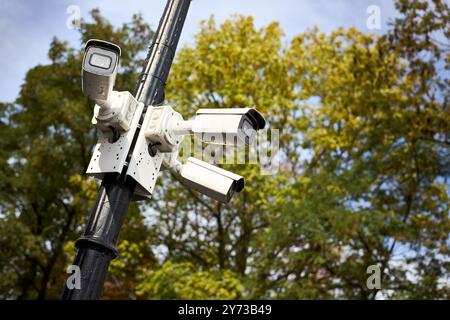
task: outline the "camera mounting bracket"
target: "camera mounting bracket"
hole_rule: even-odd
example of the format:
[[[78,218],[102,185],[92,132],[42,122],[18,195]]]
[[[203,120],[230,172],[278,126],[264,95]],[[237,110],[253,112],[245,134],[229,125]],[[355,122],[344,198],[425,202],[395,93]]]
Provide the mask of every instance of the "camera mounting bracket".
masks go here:
[[[132,142],[134,134],[138,125],[139,120],[139,116],[135,116],[141,114],[144,107],[143,103],[137,103],[133,118],[132,118],[129,131],[121,132],[117,141],[113,141],[113,135],[112,131],[106,132],[98,130],[98,140],[86,172],[87,175],[95,178],[102,179],[105,173],[116,173],[120,174],[126,164],[126,158]]]
[[[131,177],[138,183],[135,190],[135,196],[137,199],[144,198],[151,198],[161,166],[164,156],[156,147],[158,143],[157,141],[149,141],[146,137],[143,131],[147,128],[159,122],[164,114],[162,107],[155,107],[149,106],[145,115],[141,127],[141,131],[137,139],[130,161],[126,175]],[[150,154],[152,151],[153,155]]]

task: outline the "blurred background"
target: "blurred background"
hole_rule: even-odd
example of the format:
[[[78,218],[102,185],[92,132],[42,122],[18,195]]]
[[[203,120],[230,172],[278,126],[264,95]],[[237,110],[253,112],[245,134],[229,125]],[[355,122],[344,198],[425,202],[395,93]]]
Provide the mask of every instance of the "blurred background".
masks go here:
[[[102,298],[108,299],[450,299],[449,128],[450,9],[446,0],[348,1],[223,1],[193,0],[191,5],[167,86],[166,99],[187,119],[199,108],[226,108],[255,106],[265,114],[270,132],[277,132],[279,139],[269,155],[278,164],[263,172],[261,163],[223,165],[246,178],[246,189],[226,206],[184,188],[167,174],[162,174],[152,200],[131,204],[118,246],[121,255],[112,262]],[[162,0],[96,1],[0,1],[0,179],[0,299],[58,299],[75,253],[74,241],[82,234],[99,182],[84,176],[97,137],[91,122],[93,104],[81,93],[81,63],[85,41],[94,37],[121,45],[122,59],[115,89],[133,91],[142,65],[166,2]]]

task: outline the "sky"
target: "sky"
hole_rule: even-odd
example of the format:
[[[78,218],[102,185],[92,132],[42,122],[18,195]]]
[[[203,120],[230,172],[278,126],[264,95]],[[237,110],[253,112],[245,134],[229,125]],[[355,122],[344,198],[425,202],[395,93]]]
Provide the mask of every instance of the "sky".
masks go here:
[[[47,56],[49,45],[53,37],[68,41],[74,47],[82,47],[78,31],[67,26],[74,12],[73,8],[79,9],[82,18],[89,21],[89,11],[94,8],[99,8],[104,16],[115,25],[130,21],[132,14],[140,12],[148,23],[156,30],[161,15],[167,0],[39,0],[0,0],[0,102],[12,102],[16,99],[27,70],[39,64],[49,63]],[[331,32],[341,26],[347,27],[354,26],[366,33],[383,33],[387,30],[388,22],[396,15],[393,0],[224,0],[192,0],[181,38],[179,46],[192,44],[194,35],[199,31],[199,22],[214,16],[218,24],[222,22],[233,14],[253,15],[256,27],[261,27],[273,21],[278,21],[286,34],[286,40],[315,26],[324,32]],[[375,5],[380,10],[380,29],[369,29],[366,24],[373,12],[369,7]]]

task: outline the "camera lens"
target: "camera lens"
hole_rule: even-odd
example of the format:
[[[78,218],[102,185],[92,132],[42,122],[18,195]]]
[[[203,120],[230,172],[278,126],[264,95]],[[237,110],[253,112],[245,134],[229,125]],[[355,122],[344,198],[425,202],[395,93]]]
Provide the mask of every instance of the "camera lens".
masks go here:
[[[90,61],[89,60],[90,65],[101,68],[106,69],[110,68],[112,62],[110,57],[101,54],[95,53],[94,52],[91,56]]]

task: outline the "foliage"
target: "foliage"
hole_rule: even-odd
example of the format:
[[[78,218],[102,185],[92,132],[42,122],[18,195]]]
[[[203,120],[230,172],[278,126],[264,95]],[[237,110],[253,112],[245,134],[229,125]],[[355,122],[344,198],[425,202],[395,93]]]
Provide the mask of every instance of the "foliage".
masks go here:
[[[242,195],[230,206],[222,206],[166,183],[160,193],[158,224],[160,243],[168,249],[167,258],[196,260],[202,268],[215,267],[230,269],[245,277],[248,297],[308,298],[441,297],[448,297],[449,251],[448,144],[448,77],[437,70],[447,49],[432,42],[432,35],[448,36],[448,6],[438,1],[431,5],[417,1],[401,1],[396,4],[402,16],[394,21],[392,31],[382,38],[364,34],[354,29],[340,29],[328,35],[314,29],[296,37],[287,45],[282,44],[280,27],[275,22],[257,31],[250,17],[234,17],[217,28],[213,20],[204,23],[194,45],[180,51],[170,79],[169,99],[188,113],[193,105],[199,108],[255,105],[265,113],[271,127],[282,129],[278,156],[282,161],[276,176],[259,176],[255,167],[233,168],[251,181]],[[381,294],[366,287],[367,267],[378,263],[383,273]]]
[[[170,299],[236,299],[242,296],[243,286],[233,273],[227,270],[216,272],[214,270],[202,271],[197,271],[193,264],[189,262],[175,263],[167,261],[160,268],[153,270],[145,270],[141,275],[141,282],[137,288],[138,295],[146,295],[151,298]]]
[[[166,173],[159,179],[153,199],[139,207],[131,206],[119,243],[121,257],[112,262],[104,298],[226,299],[231,298],[360,298],[450,298],[448,279],[450,273],[449,166],[450,155],[448,98],[450,56],[448,47],[450,11],[445,1],[399,0],[395,3],[400,16],[393,21],[389,32],[382,36],[368,35],[351,27],[324,34],[315,27],[287,41],[277,22],[256,30],[252,17],[234,16],[218,27],[213,19],[203,22],[193,45],[179,49],[169,79],[166,98],[186,117],[191,116],[193,108],[257,106],[268,118],[270,130],[280,129],[280,149],[273,155],[280,163],[272,175],[263,175],[258,165],[225,164],[226,168],[245,176],[246,188],[228,205],[220,204],[185,188]],[[86,216],[95,196],[96,183],[83,177],[95,139],[90,123],[92,104],[80,94],[81,51],[55,39],[49,49],[50,64],[37,66],[28,72],[17,102],[0,104],[0,240],[0,298],[54,298],[58,296],[65,276],[64,270],[74,253],[73,241],[82,231]],[[122,46],[123,59],[117,83],[119,90],[130,90],[137,78],[140,58],[153,33],[139,16],[120,28],[114,28],[95,10],[92,23],[82,23],[81,41],[92,37],[109,40]],[[366,287],[367,267],[376,264],[382,271],[382,290],[371,290]]]
[[[64,254],[64,246],[67,240],[73,241],[81,234],[86,218],[93,203],[97,187],[94,181],[81,176],[85,172],[95,140],[95,133],[90,123],[93,104],[82,95],[80,71],[83,50],[70,48],[67,43],[54,39],[49,48],[49,64],[36,66],[27,73],[16,103],[0,105],[0,129],[2,135],[0,157],[1,174],[0,179],[0,237],[1,241],[0,256],[0,298],[58,298],[61,293],[66,275],[65,266],[69,263],[68,254]],[[93,10],[91,14],[93,21],[81,23],[81,43],[90,38],[102,38],[111,40],[121,45],[125,52],[117,81],[118,89],[125,89],[138,78],[134,72],[141,61],[141,56],[153,34],[148,25],[144,24],[141,17],[136,15],[131,22],[116,29],[100,15],[99,10]],[[136,205],[132,205],[121,240],[145,243],[148,233]],[[147,264],[154,259],[147,247],[139,258],[134,258],[129,268],[137,264]],[[122,297],[134,296],[134,287],[127,289],[125,284]],[[117,282],[127,282],[123,275],[112,273]]]

